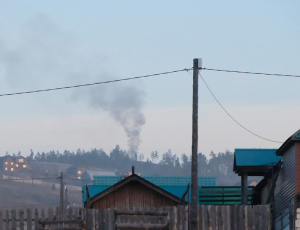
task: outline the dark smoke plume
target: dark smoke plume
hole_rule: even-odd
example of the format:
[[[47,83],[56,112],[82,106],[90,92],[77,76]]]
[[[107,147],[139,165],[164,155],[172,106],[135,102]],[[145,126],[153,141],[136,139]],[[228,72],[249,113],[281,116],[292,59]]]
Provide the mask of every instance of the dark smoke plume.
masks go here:
[[[0,30],[0,66],[4,67],[4,74],[1,82],[7,81],[9,85],[17,90],[21,87],[27,89],[45,88],[51,86],[60,86],[73,84],[77,81],[81,83],[108,80],[107,68],[109,68],[108,61],[105,55],[99,55],[99,52],[93,46],[80,43],[71,35],[63,31],[52,21],[47,17],[41,15],[26,23],[20,31],[18,35],[14,37]],[[136,153],[141,142],[140,135],[141,129],[145,122],[145,118],[142,112],[144,103],[145,93],[140,89],[134,87],[124,86],[124,82],[76,90],[72,98],[81,99],[82,95],[86,95],[90,103],[93,107],[102,109],[108,112],[113,118],[117,122],[122,126],[128,138],[129,153]],[[119,75],[112,78],[121,78]]]

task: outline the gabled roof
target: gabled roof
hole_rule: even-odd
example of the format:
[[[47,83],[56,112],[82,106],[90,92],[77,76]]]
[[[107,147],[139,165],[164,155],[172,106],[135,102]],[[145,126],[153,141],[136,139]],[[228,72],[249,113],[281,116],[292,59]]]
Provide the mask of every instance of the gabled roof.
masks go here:
[[[296,132],[285,141],[277,151],[276,153],[278,156],[282,156],[287,149],[295,142],[300,142],[300,129]]]
[[[179,204],[180,202],[180,198],[155,185],[148,181],[142,178],[135,174],[132,174],[132,175],[122,180],[98,194],[91,198],[91,204],[97,200],[116,190],[129,183],[130,182],[134,181],[142,184],[150,189],[154,190],[159,193],[165,196]]]
[[[235,149],[234,156],[234,160],[233,171],[234,171],[239,174],[243,171],[249,173],[254,176],[255,175],[259,176],[259,174],[263,174],[269,170],[272,165],[276,165],[281,159],[281,157],[280,156],[276,156],[276,153],[277,149]]]

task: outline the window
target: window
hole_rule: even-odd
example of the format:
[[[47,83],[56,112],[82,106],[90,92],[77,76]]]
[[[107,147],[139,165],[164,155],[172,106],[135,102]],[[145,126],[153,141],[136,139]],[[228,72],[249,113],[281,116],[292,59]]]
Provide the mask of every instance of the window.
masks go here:
[[[11,167],[11,171],[14,171],[13,167],[12,169]]]
[[[5,168],[6,172],[8,169],[9,168]]]
[[[23,164],[23,168],[26,168],[28,166],[24,165]]]
[[[5,164],[8,164],[8,162],[5,162]]]
[[[24,159],[19,159],[19,163],[23,163],[24,161]]]
[[[78,171],[78,174],[81,174],[81,171]]]
[[[18,167],[18,164],[16,164],[16,167]]]
[[[79,181],[81,178],[82,177],[78,177]]]
[[[11,162],[11,165],[13,165],[13,162]]]

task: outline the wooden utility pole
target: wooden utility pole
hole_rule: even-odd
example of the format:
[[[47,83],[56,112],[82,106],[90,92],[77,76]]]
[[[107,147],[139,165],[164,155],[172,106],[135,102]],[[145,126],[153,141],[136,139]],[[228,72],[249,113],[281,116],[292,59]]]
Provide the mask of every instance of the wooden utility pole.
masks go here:
[[[60,178],[60,207],[61,219],[63,219],[64,207],[64,187],[63,178],[63,174],[61,171]]]
[[[192,124],[192,156],[191,179],[191,209],[190,213],[191,221],[190,220],[191,226],[191,230],[196,230],[198,229],[197,212],[197,206],[198,196],[197,192],[198,188],[197,181],[198,183],[198,161],[197,157],[198,149],[198,81],[199,67],[202,67],[202,60],[200,59],[194,59],[193,62],[193,101]]]

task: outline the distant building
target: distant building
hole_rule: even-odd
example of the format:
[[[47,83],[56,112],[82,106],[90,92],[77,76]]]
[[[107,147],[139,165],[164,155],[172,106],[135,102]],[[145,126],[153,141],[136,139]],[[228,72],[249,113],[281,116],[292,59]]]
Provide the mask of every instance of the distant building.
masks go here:
[[[89,169],[89,167],[82,165],[74,165],[70,166],[67,170],[67,174],[71,176],[76,177],[76,179],[81,179],[82,175],[86,172],[85,171]]]
[[[112,177],[116,176],[114,172],[105,171],[89,170],[85,170],[85,171],[82,176],[81,179],[83,182],[83,184],[89,183],[87,184],[93,183],[94,179],[95,176],[99,177],[99,176],[103,177],[101,176],[108,176]]]
[[[26,158],[21,156],[17,157],[7,156],[5,156],[0,158],[0,164],[1,162],[3,172],[9,173],[7,172],[22,172],[27,171],[31,169],[30,165]]]

